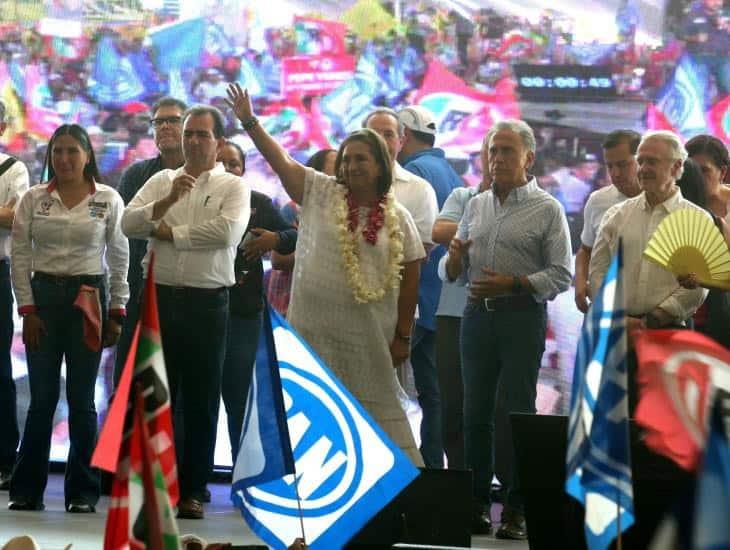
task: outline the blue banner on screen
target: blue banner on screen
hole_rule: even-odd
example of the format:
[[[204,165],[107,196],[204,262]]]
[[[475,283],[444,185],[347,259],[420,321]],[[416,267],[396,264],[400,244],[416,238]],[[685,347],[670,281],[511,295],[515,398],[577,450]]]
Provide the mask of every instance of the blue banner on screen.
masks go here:
[[[271,324],[265,323],[262,340],[270,329],[275,345],[276,354],[258,354],[248,400],[239,455],[234,469],[232,499],[254,532],[272,547],[284,549],[297,537],[301,537],[300,512],[308,546],[312,550],[341,548],[380,510],[418,475],[418,471],[399,448],[395,446],[309,347],[276,312],[270,311]],[[296,467],[296,482],[301,503],[297,503],[294,475],[287,475],[273,481],[261,482],[276,470],[283,471],[286,453],[272,446],[286,443],[286,437],[262,437],[278,426],[277,407],[270,401],[272,384],[269,375],[277,370],[272,363],[277,357],[287,426]],[[267,457],[272,457],[276,469],[266,463]],[[268,430],[260,429],[267,423]]]

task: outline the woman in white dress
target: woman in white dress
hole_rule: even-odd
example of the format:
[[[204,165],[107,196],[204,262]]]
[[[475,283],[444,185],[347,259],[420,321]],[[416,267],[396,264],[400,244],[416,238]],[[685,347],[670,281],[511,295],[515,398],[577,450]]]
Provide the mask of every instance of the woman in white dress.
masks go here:
[[[426,256],[414,223],[408,212],[395,199],[391,190],[392,168],[386,145],[378,135],[369,130],[360,130],[347,137],[338,150],[335,168],[336,178],[315,171],[295,161],[265,130],[254,115],[249,94],[236,83],[228,87],[228,102],[258,149],[279,177],[291,199],[301,206],[299,232],[288,320],[399,447],[418,465],[423,464],[407,419],[398,399],[398,384],[394,367],[402,363],[409,356],[411,331],[417,299],[420,261]]]

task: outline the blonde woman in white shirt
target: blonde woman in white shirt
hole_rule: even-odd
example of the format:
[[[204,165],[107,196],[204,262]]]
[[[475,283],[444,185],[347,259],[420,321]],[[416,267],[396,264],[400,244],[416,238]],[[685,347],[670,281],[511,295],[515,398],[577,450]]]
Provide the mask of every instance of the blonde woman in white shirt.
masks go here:
[[[31,398],[24,434],[11,481],[8,507],[12,510],[42,510],[47,477],[53,417],[59,397],[61,362],[66,359],[66,389],[70,443],[65,480],[65,504],[67,512],[92,513],[99,496],[98,474],[89,466],[96,438],[97,418],[94,401],[94,390],[102,346],[114,346],[119,336],[129,291],[126,279],[129,257],[127,240],[121,232],[122,199],[114,189],[98,182],[99,174],[89,136],[81,126],[72,124],[59,127],[50,140],[46,158],[49,180],[30,189],[22,198],[16,210],[12,233],[11,266],[13,285],[20,313],[23,317],[23,340],[26,346]]]

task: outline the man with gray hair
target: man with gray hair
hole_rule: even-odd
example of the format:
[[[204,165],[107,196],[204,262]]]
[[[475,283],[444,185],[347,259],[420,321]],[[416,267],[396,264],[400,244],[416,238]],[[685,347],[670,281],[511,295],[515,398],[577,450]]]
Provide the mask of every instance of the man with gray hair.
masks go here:
[[[488,149],[489,172],[492,178],[492,187],[469,201],[445,260],[445,277],[469,286],[469,296],[462,320],[461,337],[462,369],[464,380],[464,425],[466,465],[473,470],[475,506],[472,522],[472,533],[487,534],[491,531],[490,494],[493,466],[494,411],[498,385],[507,412],[534,413],[539,369],[544,349],[547,323],[547,302],[570,287],[570,265],[571,250],[567,220],[563,208],[557,200],[539,187],[534,177],[527,174],[535,159],[536,142],[532,129],[521,120],[505,120],[494,125]],[[506,499],[497,538],[523,539],[527,537],[517,469],[513,468],[512,480],[506,480]]]
[[[24,164],[13,157],[0,152],[0,207],[0,490],[7,490],[15,460],[19,437],[16,407],[16,391],[12,373],[11,346],[14,329],[12,308],[13,302],[10,279],[9,257],[10,243],[10,232],[14,217],[14,208],[21,194],[29,188],[29,173]],[[4,134],[7,127],[7,113],[6,106],[0,99],[0,137]]]
[[[592,253],[589,266],[590,289],[595,292],[600,287],[611,260],[618,247],[619,239],[623,240],[623,265],[625,282],[625,295],[629,348],[633,349],[631,334],[633,329],[682,327],[706,298],[707,291],[703,289],[686,289],[680,286],[672,273],[644,258],[643,253],[650,238],[663,219],[673,212],[682,209],[705,211],[683,197],[676,183],[682,174],[687,154],[678,136],[668,131],[649,132],[642,138],[637,151],[638,177],[642,190],[640,194],[610,208],[604,215]],[[636,357],[632,350],[627,356],[629,411],[632,416],[636,405],[637,395],[635,379]]]

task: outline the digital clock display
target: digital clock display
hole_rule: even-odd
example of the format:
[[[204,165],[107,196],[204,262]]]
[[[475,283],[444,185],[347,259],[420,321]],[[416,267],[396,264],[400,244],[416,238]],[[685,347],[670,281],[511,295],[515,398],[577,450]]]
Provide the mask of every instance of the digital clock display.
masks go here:
[[[542,89],[547,88],[570,89],[584,89],[588,88],[599,89],[609,89],[613,87],[613,83],[611,79],[606,77],[579,78],[574,76],[558,77],[524,76],[519,79],[519,84],[521,87]]]
[[[605,67],[569,65],[524,65],[518,64],[513,66],[517,79],[518,91],[523,99],[551,101],[583,99],[588,101],[604,99],[616,96],[616,89],[609,69]]]

